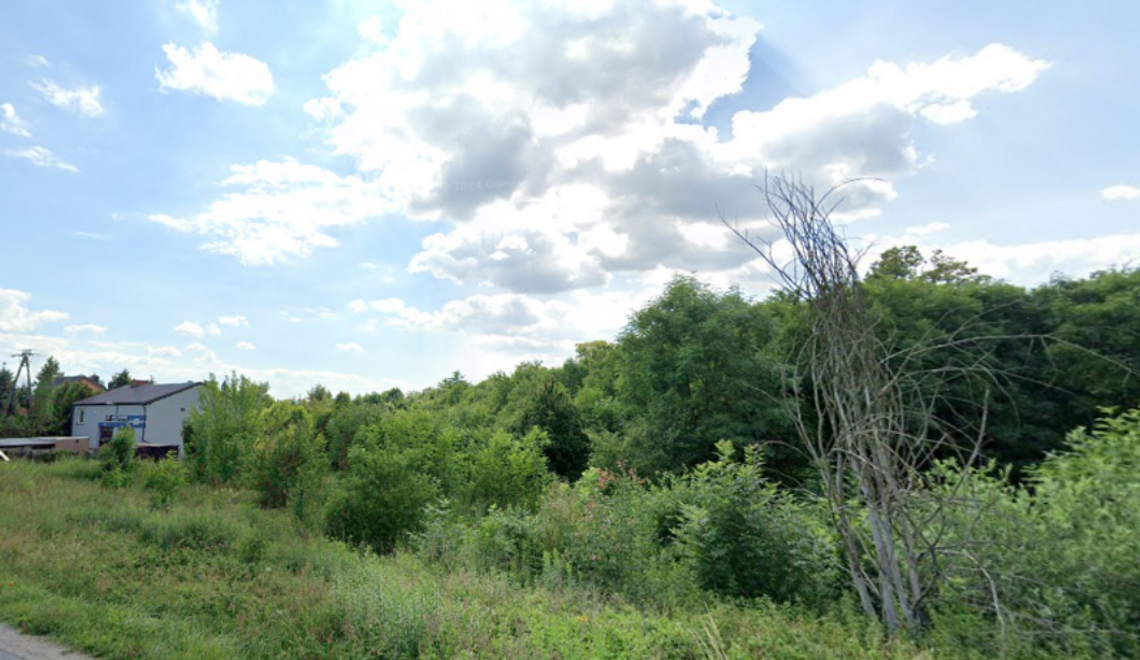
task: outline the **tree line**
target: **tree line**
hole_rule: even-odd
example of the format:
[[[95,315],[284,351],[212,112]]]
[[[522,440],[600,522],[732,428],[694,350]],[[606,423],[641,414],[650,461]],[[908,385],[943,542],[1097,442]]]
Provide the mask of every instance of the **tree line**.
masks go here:
[[[70,436],[74,403],[97,393],[84,383],[72,381],[60,381],[65,375],[58,361],[49,355],[28,384],[21,375],[19,383],[7,364],[0,365],[0,437]],[[128,370],[124,369],[112,376],[106,384],[106,390],[131,385],[132,378]],[[104,387],[102,380],[98,374],[83,376],[100,387]]]

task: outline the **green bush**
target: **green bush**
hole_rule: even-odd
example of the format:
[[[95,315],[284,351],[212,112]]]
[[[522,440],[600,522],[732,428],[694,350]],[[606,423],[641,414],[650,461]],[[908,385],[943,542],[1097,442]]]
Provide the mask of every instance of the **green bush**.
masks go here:
[[[478,511],[492,505],[502,508],[515,506],[533,509],[547,485],[553,478],[547,467],[547,462],[543,450],[548,442],[546,432],[533,427],[529,432],[519,438],[503,431],[491,435],[485,443],[470,450],[470,456],[467,462],[469,473],[464,499]]]
[[[681,520],[675,531],[678,544],[703,588],[723,595],[748,598],[766,597],[778,602],[799,602],[819,607],[831,601],[837,595],[839,576],[836,566],[835,542],[822,516],[813,515],[808,507],[794,500],[763,477],[759,450],[755,445],[746,449],[744,462],[733,461],[734,446],[728,441],[718,444],[719,460],[702,464],[676,483],[683,503]]]
[[[421,450],[391,448],[372,445],[352,447],[348,455],[347,470],[340,489],[330,499],[327,517],[328,530],[336,537],[370,546],[380,552],[391,552],[408,534],[421,531],[427,505],[437,501],[442,495],[437,479],[423,470],[425,459]]]
[[[259,493],[260,503],[267,508],[283,508],[291,499],[300,501],[304,509],[305,499],[312,499],[315,484],[320,483],[326,464],[324,453],[324,439],[315,432],[313,417],[302,405],[284,401],[275,403],[261,413],[259,425],[264,435],[253,445],[250,458],[250,479],[252,487]],[[294,491],[307,490],[303,495]]]
[[[219,383],[214,375],[201,387],[197,405],[191,411],[184,434],[191,442],[188,446],[188,459],[193,468],[195,478],[212,483],[230,483],[242,476],[249,465],[253,445],[260,436],[261,411],[273,401],[268,394],[268,384],[256,382],[234,373]]]
[[[620,473],[591,467],[573,487],[562,485],[549,491],[537,515],[535,532],[549,569],[561,574],[566,563],[577,580],[620,594],[635,602],[656,607],[681,605],[697,598],[696,583],[688,566],[682,562],[669,531],[678,518],[680,505],[672,488],[652,485],[632,472]]]
[[[133,429],[126,427],[119,428],[109,441],[99,449],[99,456],[103,466],[102,483],[106,486],[116,488],[131,484],[134,463],[136,442]]]
[[[144,487],[150,494],[149,502],[152,509],[168,510],[182,486],[188,482],[189,476],[185,466],[172,451],[166,458],[148,466],[144,472],[143,481]]]
[[[1069,452],[1053,454],[1030,472],[1027,484],[1017,487],[1009,485],[1006,473],[972,469],[961,486],[961,470],[944,464],[939,467],[946,488],[954,487],[957,506],[945,511],[944,546],[955,549],[943,557],[945,578],[934,605],[946,636],[955,631],[972,645],[994,652],[1015,643],[1064,654],[1084,654],[1102,657],[1135,657],[1140,654],[1140,543],[1140,423],[1140,409],[1102,419],[1091,431],[1081,428],[1069,434]],[[988,627],[970,626],[959,622],[983,618],[992,624]]]

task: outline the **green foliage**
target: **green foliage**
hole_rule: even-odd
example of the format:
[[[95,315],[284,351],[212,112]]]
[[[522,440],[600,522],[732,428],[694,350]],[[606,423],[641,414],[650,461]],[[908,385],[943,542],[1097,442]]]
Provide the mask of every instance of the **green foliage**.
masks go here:
[[[517,437],[502,431],[491,434],[486,443],[472,449],[467,460],[469,472],[465,501],[479,510],[489,505],[501,507],[517,506],[525,508],[533,508],[551,478],[543,451],[548,443],[546,432],[535,428],[523,436]]]
[[[381,404],[344,402],[336,405],[327,424],[327,431],[329,462],[335,470],[342,471],[346,468],[349,449],[356,443],[358,435],[368,428],[381,422],[387,409]]]
[[[213,483],[229,483],[236,480],[248,467],[251,460],[253,447],[262,434],[260,412],[271,403],[267,384],[254,382],[246,376],[233,373],[219,383],[214,375],[200,388],[198,403],[189,416],[189,435],[193,441],[188,458],[198,479]]]
[[[132,380],[132,376],[127,369],[123,369],[123,370],[114,374],[108,383],[107,388],[109,390],[127,386],[131,384]]]
[[[327,522],[330,532],[340,538],[356,543],[365,544],[380,552],[391,552],[407,535],[422,530],[425,506],[438,500],[441,495],[438,479],[423,471],[425,457],[422,449],[379,445],[373,443],[354,447],[349,452],[347,469],[340,489],[330,500]]]
[[[735,289],[719,294],[693,278],[679,277],[670,283],[663,294],[649,306],[635,313],[619,338],[616,350],[614,396],[621,408],[626,428],[607,429],[624,435],[622,461],[642,474],[678,471],[713,458],[715,443],[725,439],[741,446],[791,437],[789,421],[778,401],[780,387],[778,364],[764,352],[776,330],[765,308],[746,299]]]
[[[734,462],[731,442],[718,444],[719,460],[698,466],[679,483],[682,516],[674,534],[702,587],[720,594],[748,598],[767,597],[777,602],[800,602],[820,608],[835,599],[840,577],[837,569],[836,540],[829,531],[822,507],[814,510],[796,501],[763,478],[759,449],[754,447],[746,448],[744,462]]]
[[[313,416],[305,406],[282,400],[261,411],[258,426],[261,432],[252,449],[250,461],[250,483],[259,494],[262,507],[282,508],[302,485],[311,487],[320,480],[326,465],[323,437],[316,433]]]
[[[1016,643],[1060,653],[1089,653],[1101,657],[1134,657],[1140,650],[1140,572],[1135,558],[1140,555],[1140,541],[1134,531],[1140,527],[1140,409],[1102,419],[1091,432],[1080,428],[1069,435],[1070,451],[1053,454],[1030,472],[1027,485],[1011,486],[1002,472],[970,471],[965,487],[958,485],[962,472],[948,464],[938,467],[948,488],[954,488],[960,506],[946,512],[945,545],[957,550],[945,557],[947,578],[936,603],[945,618],[982,617],[1000,621],[1002,627],[974,628],[947,624],[943,634],[970,635],[972,645],[998,651],[1003,644]]]
[[[161,510],[169,510],[179,492],[189,482],[189,475],[185,465],[178,459],[176,453],[173,452],[164,459],[147,466],[143,473],[143,486],[150,494],[149,503],[152,509]]]
[[[566,386],[558,381],[556,372],[534,378],[528,383],[516,385],[510,392],[515,415],[508,428],[519,436],[537,427],[546,433],[548,440],[544,449],[551,470],[556,474],[572,481],[578,478],[587,465],[590,452],[590,444],[582,425],[579,413]]]
[[[106,469],[117,469],[130,470],[134,462],[136,443],[134,431],[131,427],[121,427],[115,432],[110,440],[100,448],[99,453]]]

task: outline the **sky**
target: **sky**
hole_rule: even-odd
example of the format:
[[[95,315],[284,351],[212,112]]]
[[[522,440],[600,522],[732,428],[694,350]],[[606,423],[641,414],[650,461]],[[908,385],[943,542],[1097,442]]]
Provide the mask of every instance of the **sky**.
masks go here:
[[[581,341],[615,338],[632,312],[651,301],[674,275],[687,274],[761,298],[775,285],[771,275],[721,221],[722,216],[760,238],[776,239],[757,188],[767,172],[792,174],[821,191],[847,180],[836,219],[850,238],[874,253],[896,244],[943,250],[1000,279],[1032,287],[1059,273],[1075,277],[1140,260],[1140,88],[1134,84],[1140,4],[1133,2],[831,0],[777,1],[369,2],[348,0],[41,0],[0,6],[0,356],[27,348],[56,358],[67,374],[129,372],[164,383],[238,372],[269,383],[276,397],[300,396],[316,383],[352,393],[429,387],[457,370],[474,381],[527,360],[559,365]]]

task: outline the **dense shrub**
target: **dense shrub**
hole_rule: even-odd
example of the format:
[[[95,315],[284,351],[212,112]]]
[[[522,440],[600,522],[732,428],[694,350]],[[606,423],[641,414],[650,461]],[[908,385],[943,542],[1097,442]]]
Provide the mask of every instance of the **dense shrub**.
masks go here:
[[[227,376],[220,384],[213,375],[200,389],[197,405],[190,411],[188,435],[193,442],[188,458],[198,479],[214,483],[229,483],[240,477],[248,467],[253,445],[261,435],[260,412],[273,401],[268,394],[268,384],[257,382],[235,373]]]
[[[277,402],[262,412],[259,426],[262,430],[262,436],[254,443],[250,460],[251,484],[259,494],[261,505],[271,508],[284,507],[295,492],[320,480],[326,465],[324,454],[324,438],[315,432],[313,417],[304,406],[290,402]]]
[[[1053,454],[1030,472],[1027,485],[1011,487],[1004,472],[973,470],[957,499],[961,504],[947,513],[946,546],[955,549],[945,557],[947,578],[936,602],[943,628],[967,634],[973,646],[988,644],[992,650],[1015,641],[1067,653],[1090,651],[1092,655],[1134,657],[1140,653],[1140,538],[1135,531],[1140,528],[1140,409],[1101,420],[1093,430],[1078,429],[1068,435],[1069,452]],[[981,617],[995,623],[981,633],[960,622]],[[946,465],[941,466],[947,485],[959,482],[960,471]]]
[[[136,444],[134,430],[129,427],[122,427],[116,431],[110,440],[100,448],[99,455],[103,465],[103,484],[110,487],[118,487],[129,484],[135,456]]]
[[[176,454],[172,452],[167,458],[147,466],[144,472],[143,481],[144,487],[150,494],[149,502],[152,509],[168,510],[182,486],[188,482],[188,475],[185,465],[177,459]]]
[[[837,595],[839,576],[836,566],[835,541],[823,518],[763,478],[759,447],[746,448],[744,462],[733,461],[734,446],[728,442],[718,444],[720,459],[698,466],[677,484],[682,502],[682,519],[675,531],[678,544],[703,588],[723,595],[748,598],[766,597],[778,602],[799,602],[820,606],[830,601]]]
[[[349,451],[346,472],[340,489],[330,499],[327,521],[329,531],[339,538],[368,545],[380,552],[391,552],[407,535],[421,530],[426,506],[442,496],[438,480],[423,470],[424,456],[420,450],[367,445],[354,447]]]
[[[466,462],[469,473],[464,499],[478,511],[492,505],[502,508],[516,506],[533,509],[552,476],[547,467],[547,460],[543,452],[548,442],[546,432],[533,427],[529,432],[520,437],[502,431],[494,433],[484,442],[471,448]]]

